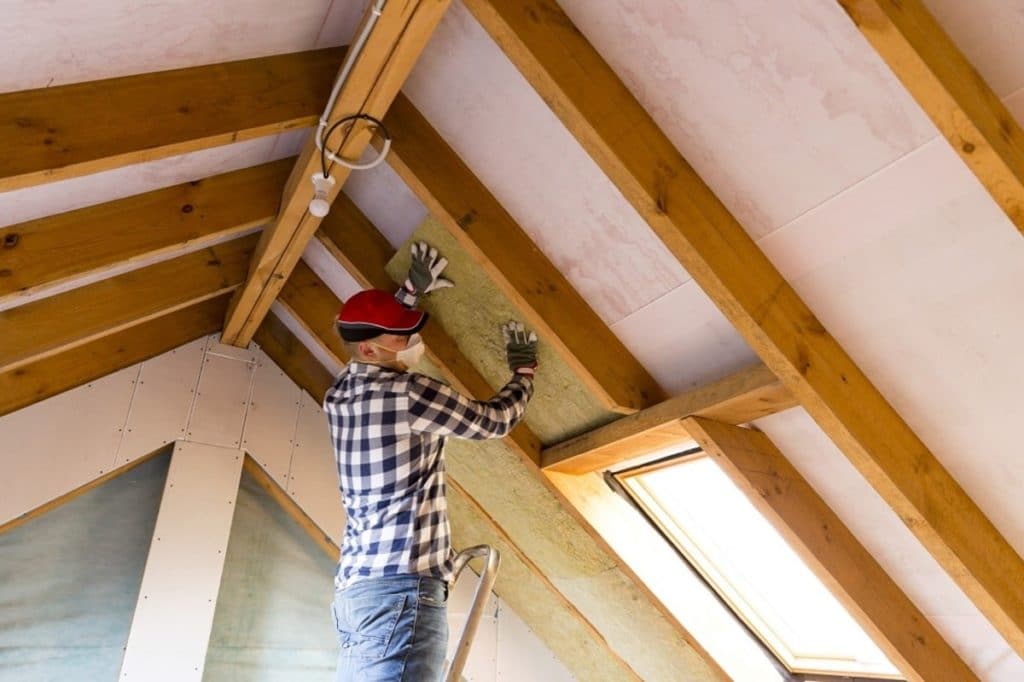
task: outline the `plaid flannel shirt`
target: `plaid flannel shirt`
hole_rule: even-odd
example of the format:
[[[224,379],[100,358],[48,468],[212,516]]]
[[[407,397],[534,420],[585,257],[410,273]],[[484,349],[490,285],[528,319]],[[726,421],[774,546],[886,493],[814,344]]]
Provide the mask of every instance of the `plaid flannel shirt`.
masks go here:
[[[401,372],[371,364],[351,362],[325,395],[324,407],[329,419],[340,485],[347,514],[347,523],[335,585],[341,588],[362,577],[408,574],[428,575],[451,581],[453,556],[447,512],[443,451],[446,438],[487,439],[504,437],[522,417],[533,390],[532,377],[516,375],[489,401],[473,401],[440,382],[422,374]]]

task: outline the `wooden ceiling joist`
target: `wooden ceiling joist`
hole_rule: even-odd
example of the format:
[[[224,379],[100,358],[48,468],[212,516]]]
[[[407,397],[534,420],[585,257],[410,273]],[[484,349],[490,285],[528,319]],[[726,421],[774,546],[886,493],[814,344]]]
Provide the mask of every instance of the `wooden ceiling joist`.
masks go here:
[[[85,344],[0,374],[0,416],[9,413],[173,349],[203,336],[219,330],[230,296],[225,294],[98,339]]]
[[[334,379],[329,372],[275,314],[272,313],[266,317],[255,335],[254,340],[267,355],[299,386],[320,403]]]
[[[684,427],[780,534],[908,680],[977,680],[976,676],[899,587],[771,441],[761,432],[699,417],[684,419]]]
[[[335,48],[9,93],[0,97],[0,192],[110,169],[314,125],[320,114],[345,50]]]
[[[394,140],[394,147],[388,158],[389,164],[521,312],[527,325],[536,330],[542,341],[550,345],[607,410],[629,413],[654,404],[665,398],[660,386],[511,216],[406,97],[399,94],[384,121]]]
[[[0,335],[5,341],[0,348],[0,373],[5,372],[187,307],[234,291],[244,279],[258,236],[254,234],[129,272],[54,296],[0,312]]]
[[[349,357],[335,328],[335,321],[341,302],[327,286],[312,270],[306,263],[300,260],[296,265],[278,297],[278,301],[321,347],[327,353],[338,359],[339,364],[343,365],[348,362]]]
[[[279,195],[294,160],[287,159],[39,219],[0,229],[0,306],[17,304],[19,298],[44,293],[72,280],[101,274],[104,270],[163,257],[185,249],[193,249],[241,235],[267,223],[276,213]]]
[[[792,407],[797,404],[775,375],[764,365],[758,364],[629,416],[620,419],[559,444],[545,448],[541,455],[544,469],[561,473],[582,474],[604,470],[616,464],[646,454],[685,444],[693,439],[680,420],[691,415],[704,416],[732,424],[742,424]]]
[[[717,197],[690,166],[603,59],[553,0],[464,0],[467,7],[648,224],[782,382],[1017,652],[1024,655],[1024,561],[830,334]]]
[[[321,157],[311,138],[306,144],[288,181],[277,217],[264,232],[253,261],[247,281],[234,297],[225,322],[222,342],[244,347],[250,341],[320,223],[307,209],[314,196],[313,175],[322,172]],[[381,120],[401,87],[447,8],[451,0],[406,0],[387,3],[360,53],[354,62],[329,116],[331,122],[347,115],[363,113]],[[326,146],[343,158],[358,161],[371,139],[374,128],[361,124],[350,128],[342,127],[326,141]],[[329,196],[335,198],[351,171],[340,164],[329,163],[328,167],[335,182]]]
[[[1024,132],[1013,116],[920,0],[838,0],[839,4],[895,74],[1020,232],[1024,234]]]

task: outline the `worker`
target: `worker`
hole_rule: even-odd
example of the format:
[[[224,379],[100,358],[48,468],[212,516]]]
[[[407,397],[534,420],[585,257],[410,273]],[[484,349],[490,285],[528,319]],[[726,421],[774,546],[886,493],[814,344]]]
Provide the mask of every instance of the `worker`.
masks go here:
[[[448,262],[424,242],[412,245],[412,262],[407,280],[395,295],[379,290],[365,290],[351,297],[342,307],[335,324],[351,359],[323,400],[329,421],[347,519],[332,608],[340,646],[337,682],[441,681],[448,638],[447,601],[453,559],[446,502],[444,448],[446,437],[481,440],[504,437],[521,419],[533,391],[533,377],[537,367],[537,338],[516,321],[503,326],[511,380],[487,402],[469,399],[439,380],[410,371],[425,351],[419,333],[429,315],[414,308],[421,295],[453,285],[441,275]]]

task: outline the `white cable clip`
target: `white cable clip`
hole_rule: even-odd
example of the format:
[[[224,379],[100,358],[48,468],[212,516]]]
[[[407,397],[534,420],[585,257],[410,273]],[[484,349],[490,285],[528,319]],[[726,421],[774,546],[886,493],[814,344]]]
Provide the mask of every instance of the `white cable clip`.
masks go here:
[[[314,198],[310,201],[308,209],[311,215],[317,218],[323,218],[328,214],[331,206],[329,198],[330,189],[335,185],[335,180],[329,175],[325,176],[321,173],[317,173],[312,176],[312,180],[314,187]]]

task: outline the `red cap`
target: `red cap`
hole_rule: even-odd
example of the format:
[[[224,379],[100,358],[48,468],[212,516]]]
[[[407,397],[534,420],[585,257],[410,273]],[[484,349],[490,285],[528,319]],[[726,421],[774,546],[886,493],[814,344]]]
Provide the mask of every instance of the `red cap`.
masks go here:
[[[411,335],[419,331],[425,324],[428,318],[427,313],[407,308],[397,301],[391,293],[381,290],[372,289],[362,291],[349,298],[342,307],[336,319],[336,326],[343,340],[353,342],[363,341],[384,334]]]

